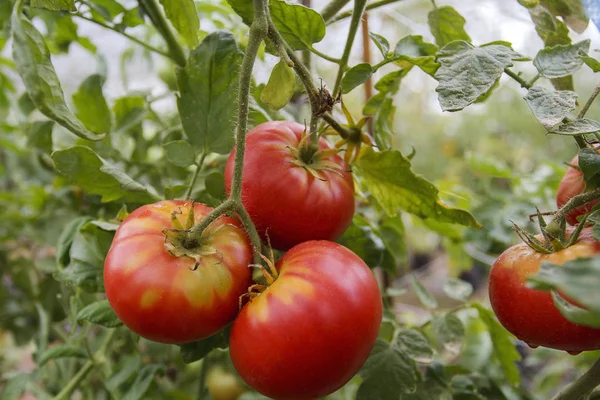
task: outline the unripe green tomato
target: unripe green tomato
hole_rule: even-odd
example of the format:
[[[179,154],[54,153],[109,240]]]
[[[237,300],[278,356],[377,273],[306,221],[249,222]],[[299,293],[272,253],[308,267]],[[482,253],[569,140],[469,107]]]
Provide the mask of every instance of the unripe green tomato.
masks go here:
[[[539,4],[539,0],[518,0],[519,4],[527,8],[534,8],[538,6]]]
[[[236,400],[247,390],[239,378],[232,373],[227,371],[220,367],[217,367],[210,370],[207,375],[206,381],[206,385],[213,400]]]

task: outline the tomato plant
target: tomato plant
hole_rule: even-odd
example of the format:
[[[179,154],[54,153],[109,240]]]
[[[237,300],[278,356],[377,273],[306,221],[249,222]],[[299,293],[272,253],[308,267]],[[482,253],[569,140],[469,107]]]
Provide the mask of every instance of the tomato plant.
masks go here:
[[[570,165],[561,180],[558,188],[556,200],[557,207],[562,207],[571,199],[584,191],[586,187],[586,184],[583,178],[583,174],[578,168],[574,168],[578,166],[578,156],[576,156],[570,161]],[[566,221],[572,225],[576,225],[579,217],[590,212],[594,206],[598,203],[598,200],[594,200],[576,208],[569,212],[566,216]]]
[[[213,223],[198,242],[186,248],[186,256],[179,256],[173,253],[178,249],[170,247],[164,231],[176,227],[178,222],[182,227],[193,208],[193,223],[201,221],[212,209],[202,204],[170,200],[143,206],[131,213],[121,224],[116,232],[104,266],[104,279],[107,298],[121,321],[140,336],[163,343],[184,343],[194,341],[210,336],[232,322],[238,311],[239,298],[247,289],[252,279],[248,265],[251,261],[252,251],[246,235],[235,220],[223,217]]]
[[[366,360],[377,338],[382,315],[382,300],[377,283],[372,273],[360,258],[341,245],[326,241],[309,241],[293,247],[278,261],[276,267],[278,275],[273,283],[244,307],[233,324],[230,340],[231,358],[238,373],[251,387],[270,397],[283,400],[317,398],[331,394],[348,382]]]
[[[332,147],[323,139],[319,139],[319,149],[326,157],[320,157],[318,152],[311,154],[302,139],[308,134],[304,125],[290,121],[277,121],[261,124],[248,132],[242,184],[243,202],[262,237],[269,239],[273,247],[279,249],[288,249],[297,244],[310,240],[336,240],[351,223],[355,208],[354,186],[353,179],[348,166],[339,155],[328,153]],[[233,176],[235,153],[235,149],[229,156],[225,170],[225,182],[227,193],[230,193]]]

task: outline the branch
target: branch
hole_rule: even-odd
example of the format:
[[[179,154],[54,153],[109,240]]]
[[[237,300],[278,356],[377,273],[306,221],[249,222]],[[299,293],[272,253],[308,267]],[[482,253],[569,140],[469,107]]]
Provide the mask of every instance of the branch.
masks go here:
[[[597,85],[590,97],[578,115],[577,119],[583,119],[585,115],[589,109],[591,105],[600,92],[600,85]]]
[[[373,2],[366,6],[366,11],[372,10],[389,4],[397,3],[403,0],[381,0]],[[341,20],[348,18],[352,16],[352,11],[346,11],[335,16],[329,19],[325,19],[327,25],[332,24]]]
[[[555,396],[553,400],[579,400],[588,394],[600,384],[600,358],[592,366],[592,367],[573,383],[562,390],[559,394]]]
[[[333,0],[320,12],[325,22],[326,22],[331,19],[348,3],[349,3],[349,0]]]

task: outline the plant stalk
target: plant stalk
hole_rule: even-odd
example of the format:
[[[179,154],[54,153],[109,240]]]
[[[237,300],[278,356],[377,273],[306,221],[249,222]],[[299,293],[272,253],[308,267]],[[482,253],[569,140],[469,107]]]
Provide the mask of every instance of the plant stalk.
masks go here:
[[[139,3],[143,8],[153,24],[166,42],[172,59],[181,67],[185,67],[187,61],[183,49],[166,19],[155,0],[138,0]]]
[[[203,166],[206,157],[208,153],[207,152],[203,152],[200,159],[198,163],[195,164],[195,170],[185,195],[185,199],[189,199],[191,196],[194,187],[198,176]]]
[[[600,84],[595,87],[595,88],[590,97],[585,104],[576,118],[580,119],[584,118],[586,114],[593,102],[600,93]]]
[[[600,198],[600,188],[592,191],[583,193],[576,196],[572,198],[559,210],[555,213],[553,218],[551,222],[546,226],[547,231],[554,235],[554,234],[558,232],[560,228],[560,222],[565,219],[566,216],[569,212],[594,200]]]
[[[553,400],[578,400],[582,399],[596,388],[600,383],[600,358],[592,366],[592,367],[573,383],[565,388],[554,397]]]
[[[349,0],[332,0],[320,13],[324,20],[326,22],[333,18],[345,5],[349,3]]]
[[[521,85],[521,87],[529,90],[531,88],[532,84],[526,81],[519,75],[511,70],[507,68],[503,70],[505,73]]]
[[[381,0],[379,1],[375,1],[367,5],[365,10],[367,11],[371,10],[390,4],[397,3],[403,0]],[[352,16],[352,11],[348,11],[338,14],[331,18],[325,20],[328,26],[329,25]]]

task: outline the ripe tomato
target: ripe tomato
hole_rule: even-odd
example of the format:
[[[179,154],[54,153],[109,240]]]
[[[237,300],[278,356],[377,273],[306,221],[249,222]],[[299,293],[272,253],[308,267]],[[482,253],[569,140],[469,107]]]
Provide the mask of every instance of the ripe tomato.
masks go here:
[[[350,380],[365,362],[376,341],[382,316],[382,300],[376,280],[370,270],[360,258],[342,245],[327,241],[308,241],[292,248],[277,263],[278,277],[273,284],[243,307],[232,327],[230,339],[230,353],[234,366],[244,381],[260,393],[279,400],[294,399],[313,399],[325,396],[337,390]]]
[[[206,380],[206,385],[213,400],[237,400],[247,389],[236,375],[223,369],[223,368],[218,367],[210,370],[207,375]]]
[[[543,261],[561,265],[566,262],[581,257],[590,257],[600,252],[600,244],[592,238],[591,229],[584,229],[578,242],[567,248],[551,254],[538,253],[522,242],[507,249],[496,261],[491,270],[489,280],[489,294],[493,310],[504,327],[509,331],[532,347],[542,346],[577,353],[583,351],[600,349],[600,330],[575,324],[568,321],[553,304],[550,292],[536,290],[526,287],[526,279],[538,272]]]
[[[162,201],[157,203],[140,207],[130,214],[118,228],[105,261],[104,280],[107,297],[113,309],[124,324],[139,335],[150,340],[166,343],[182,343],[194,341],[214,334],[232,321],[239,311],[239,296],[246,292],[251,282],[251,272],[248,266],[252,259],[252,250],[248,238],[235,220],[223,216],[208,227],[204,245],[215,251],[200,257],[198,266],[194,269],[196,261],[188,257],[175,257],[166,250],[165,236],[162,231],[174,227],[171,218],[174,214],[183,223],[187,218],[191,203],[182,201]],[[212,209],[202,204],[194,203],[194,214],[196,223],[203,219]]]
[[[317,179],[306,169],[291,163],[296,159],[289,148],[297,148],[302,137],[305,127],[299,123],[287,121],[278,121],[261,124],[247,133],[242,190],[243,203],[262,237],[268,236],[273,247],[279,249],[287,249],[302,242],[310,240],[336,240],[351,223],[354,212],[354,183],[348,165],[336,154],[325,159],[340,167],[340,172],[324,170],[318,172],[322,179]],[[235,148],[228,159],[225,171],[225,182],[227,194],[231,191],[235,153]],[[319,140],[320,150],[330,149],[329,144],[324,140]]]
[[[570,199],[582,193],[585,189],[586,184],[583,178],[583,173],[577,169],[570,167],[569,166],[566,172],[560,183],[558,188],[556,201],[559,208],[563,207]],[[598,203],[598,199],[571,210],[566,216],[566,221],[572,225],[576,225],[578,222],[577,218],[582,215],[589,213],[594,206]],[[570,165],[578,165],[578,156],[575,156],[571,161]]]

